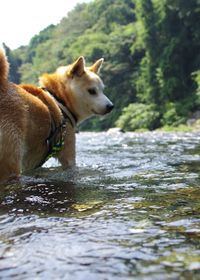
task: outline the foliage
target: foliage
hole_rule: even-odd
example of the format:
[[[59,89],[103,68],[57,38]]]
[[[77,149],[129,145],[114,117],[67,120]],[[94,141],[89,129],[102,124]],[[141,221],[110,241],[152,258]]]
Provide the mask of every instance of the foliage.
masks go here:
[[[9,53],[12,69],[11,80],[26,83],[36,83],[41,73],[54,71],[58,66],[68,64],[81,55],[85,56],[88,65],[101,57],[105,57],[105,62],[101,72],[106,88],[105,92],[115,104],[115,110],[107,117],[103,117],[100,121],[94,118],[84,123],[80,128],[90,130],[105,130],[116,123],[131,130],[141,128],[155,129],[159,126],[175,126],[185,122],[190,113],[196,110],[200,104],[200,76],[199,72],[200,64],[200,16],[200,0],[129,0],[125,1],[119,0],[95,0],[87,4],[80,4],[55,26],[51,25],[32,38],[29,45],[21,47]]]
[[[140,103],[134,103],[123,109],[123,113],[119,119],[117,120],[116,125],[124,130],[132,131],[141,129],[145,129],[152,130],[156,128],[155,124],[157,123],[157,127],[159,123],[159,112],[154,109],[154,105],[148,105]]]
[[[200,46],[200,33],[197,26],[200,22],[198,15],[200,9],[198,0],[187,1],[157,0],[137,0],[137,11],[138,19],[141,23],[143,30],[142,34],[145,51],[145,55],[142,59],[140,65],[140,77],[137,82],[137,93],[140,100],[147,103],[152,102],[157,105],[161,115],[161,124],[176,125],[185,120],[189,112],[195,109],[196,95],[196,85],[192,77],[192,73],[198,69],[200,60],[199,48]],[[188,101],[188,104],[184,104]]]
[[[197,84],[197,99],[196,103],[197,103],[199,107],[200,103],[200,70],[198,71],[197,71],[193,73],[193,77],[195,81]]]

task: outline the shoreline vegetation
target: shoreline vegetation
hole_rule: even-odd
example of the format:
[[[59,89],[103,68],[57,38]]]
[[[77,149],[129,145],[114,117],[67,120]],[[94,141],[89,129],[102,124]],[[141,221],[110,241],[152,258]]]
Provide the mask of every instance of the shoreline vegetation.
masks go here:
[[[188,122],[200,108],[200,14],[199,0],[184,0],[180,1],[166,0],[93,0],[92,2],[77,5],[74,10],[64,17],[59,24],[49,26],[31,39],[29,45],[21,47],[15,50],[11,50],[5,44],[5,48],[10,64],[10,77],[13,82],[37,84],[39,76],[45,72],[53,72],[58,66],[69,64],[82,54],[90,63],[104,56],[105,61],[101,74],[106,87],[105,92],[116,106],[111,115],[100,119],[94,117],[81,125],[81,130],[105,131],[112,127],[119,127],[126,131],[136,131],[161,129],[166,131],[173,130],[199,130],[200,121],[196,121],[200,116],[194,118],[193,124]]]
[[[193,113],[193,115],[185,122],[187,123],[180,124],[176,126],[170,125],[172,126],[168,125],[151,130],[147,128],[140,128],[133,130],[127,130],[119,126],[118,126],[115,128],[119,130],[117,131],[126,132],[143,132],[154,131],[173,132],[200,132],[200,111],[197,111]]]
[[[121,128],[115,127],[108,129],[107,131],[112,133],[112,129],[113,131],[113,133],[120,132],[124,133],[129,132],[143,133],[144,132],[200,132],[200,119],[198,119],[195,123],[191,125],[185,124],[181,124],[178,126],[166,126],[162,127],[152,130],[141,128],[142,129],[130,130],[122,130]]]

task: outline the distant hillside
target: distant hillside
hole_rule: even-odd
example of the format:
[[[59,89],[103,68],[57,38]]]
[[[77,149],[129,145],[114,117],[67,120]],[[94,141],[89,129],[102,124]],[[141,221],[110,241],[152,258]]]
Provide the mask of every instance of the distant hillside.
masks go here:
[[[33,37],[29,45],[18,49],[14,51],[14,56],[21,60],[21,65],[19,68],[21,75],[21,81],[27,83],[37,83],[39,75],[44,72],[52,72],[60,65],[65,65],[72,62],[81,55],[85,56],[88,65],[101,57],[105,57],[105,63],[101,73],[107,88],[106,92],[115,103],[117,110],[108,118],[103,118],[100,122],[98,119],[99,129],[103,129],[114,124],[123,107],[129,102],[134,100],[131,87],[126,94],[127,82],[131,78],[132,58],[130,49],[134,38],[132,23],[135,21],[134,9],[134,5],[132,1],[110,0],[98,0],[88,4],[80,4],[65,18],[56,26],[51,25],[37,35]],[[94,118],[89,124],[90,128],[96,128],[96,119]],[[123,92],[123,99],[120,98]],[[116,97],[118,94],[118,100]]]
[[[102,130],[115,125],[117,119],[117,124],[125,129],[133,130],[143,128],[153,129],[165,125],[177,125],[184,122],[189,114],[197,108],[200,103],[199,98],[196,93],[197,87],[195,80],[200,68],[200,30],[199,7],[198,0],[187,1],[157,0],[95,0],[88,4],[80,4],[57,25],[51,25],[32,38],[30,44],[8,53],[14,70],[10,75],[14,82],[20,80],[24,83],[36,83],[41,73],[54,71],[58,66],[70,63],[81,55],[85,56],[88,65],[101,57],[105,57],[105,63],[101,74],[106,86],[105,92],[115,104],[115,110],[107,117],[103,117],[100,121],[94,118],[83,125],[84,129]]]

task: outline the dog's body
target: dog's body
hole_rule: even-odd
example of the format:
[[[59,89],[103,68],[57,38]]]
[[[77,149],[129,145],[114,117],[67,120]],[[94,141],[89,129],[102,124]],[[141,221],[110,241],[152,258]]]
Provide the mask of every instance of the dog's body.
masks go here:
[[[92,115],[103,115],[111,111],[114,105],[111,102],[103,93],[103,84],[98,75],[103,59],[98,60],[94,65],[89,68],[85,68],[84,58],[81,57],[71,65],[58,68],[56,72],[52,74],[44,74],[40,79],[41,89],[31,85],[16,85],[8,81],[8,62],[2,50],[0,50],[0,181],[7,180],[18,177],[21,172],[33,169],[41,165],[46,159],[49,153],[52,152],[53,146],[57,144],[64,135],[65,140],[57,156],[63,167],[68,167],[75,164],[75,123],[78,124]]]

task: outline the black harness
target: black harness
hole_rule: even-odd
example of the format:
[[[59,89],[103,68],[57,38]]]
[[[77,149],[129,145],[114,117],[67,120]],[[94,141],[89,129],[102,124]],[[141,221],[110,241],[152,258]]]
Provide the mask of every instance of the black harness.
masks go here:
[[[51,115],[51,119],[52,117],[51,126],[51,130],[49,135],[47,139],[46,138],[46,143],[48,148],[47,152],[45,156],[40,163],[36,168],[42,166],[50,157],[55,156],[56,156],[61,149],[63,145],[65,139],[66,133],[66,123],[69,121],[74,129],[75,128],[77,123],[77,120],[75,116],[71,113],[62,100],[61,100],[55,96],[49,91],[45,88],[41,88],[45,91],[54,99],[62,114],[62,120],[61,125],[57,126],[55,121]]]

